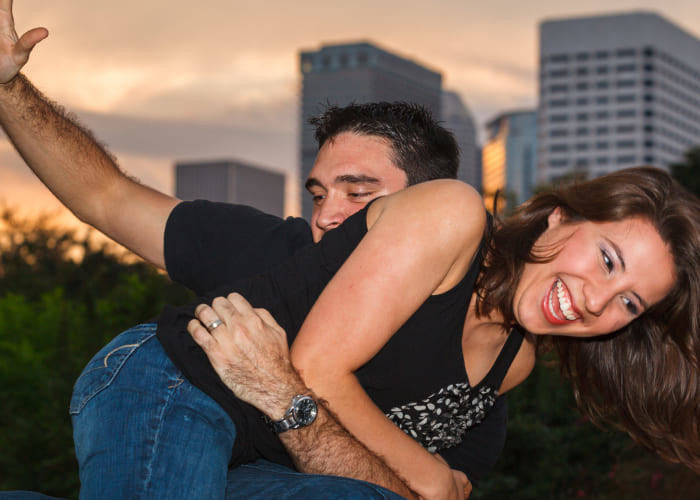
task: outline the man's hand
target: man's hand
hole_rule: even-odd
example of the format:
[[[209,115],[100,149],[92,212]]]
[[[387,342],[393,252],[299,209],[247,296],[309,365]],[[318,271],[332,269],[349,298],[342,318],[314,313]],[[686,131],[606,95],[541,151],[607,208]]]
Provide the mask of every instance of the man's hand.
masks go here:
[[[16,34],[12,12],[12,0],[0,0],[0,83],[3,84],[8,82],[15,77],[28,60],[30,53],[36,44],[48,36],[48,31],[44,28],[35,28],[26,32],[20,37]]]
[[[188,331],[205,352],[218,375],[237,397],[255,406],[274,420],[281,418],[293,396],[307,390],[291,364],[285,330],[281,328],[267,310],[253,308],[241,295],[235,293],[214,299],[211,307],[204,304],[198,306],[195,313],[198,319],[193,319],[188,325]],[[222,322],[213,328],[209,326],[217,320]]]

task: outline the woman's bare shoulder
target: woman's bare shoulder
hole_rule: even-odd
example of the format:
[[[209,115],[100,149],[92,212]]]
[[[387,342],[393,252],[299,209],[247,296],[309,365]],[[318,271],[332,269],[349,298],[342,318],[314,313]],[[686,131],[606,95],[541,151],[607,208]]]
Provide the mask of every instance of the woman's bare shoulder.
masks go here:
[[[370,208],[367,221],[368,229],[372,227],[376,221],[385,216],[393,219],[410,220],[415,220],[431,226],[437,232],[447,229],[455,238],[461,233],[482,233],[486,223],[486,214],[482,198],[478,192],[469,184],[453,179],[440,179],[414,185],[396,193],[377,200]]]

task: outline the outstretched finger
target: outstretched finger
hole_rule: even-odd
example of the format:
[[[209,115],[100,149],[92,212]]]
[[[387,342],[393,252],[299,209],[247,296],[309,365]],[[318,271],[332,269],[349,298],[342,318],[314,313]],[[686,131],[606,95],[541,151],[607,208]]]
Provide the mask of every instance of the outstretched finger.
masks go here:
[[[42,27],[38,27],[28,31],[21,36],[17,42],[16,47],[16,54],[26,54],[27,56],[36,45],[38,43],[47,37],[49,33],[47,29]]]

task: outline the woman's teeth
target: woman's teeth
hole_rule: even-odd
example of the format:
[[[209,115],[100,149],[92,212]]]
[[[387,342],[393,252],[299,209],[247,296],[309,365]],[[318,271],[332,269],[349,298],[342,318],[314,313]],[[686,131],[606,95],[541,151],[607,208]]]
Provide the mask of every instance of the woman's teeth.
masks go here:
[[[572,308],[571,303],[567,295],[562,282],[558,279],[555,284],[556,296],[558,301],[559,309],[566,319],[573,322],[577,317]],[[559,314],[555,311],[553,302],[554,294],[550,294],[549,305],[550,311],[555,317],[559,317]]]

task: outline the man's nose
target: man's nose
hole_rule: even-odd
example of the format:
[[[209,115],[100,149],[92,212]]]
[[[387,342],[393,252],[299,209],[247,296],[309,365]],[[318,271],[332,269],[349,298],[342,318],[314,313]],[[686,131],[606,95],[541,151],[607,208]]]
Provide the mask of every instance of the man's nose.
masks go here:
[[[336,197],[332,196],[327,196],[319,208],[319,214],[315,224],[321,229],[325,231],[329,230],[339,225],[344,221],[346,217],[343,202]]]

